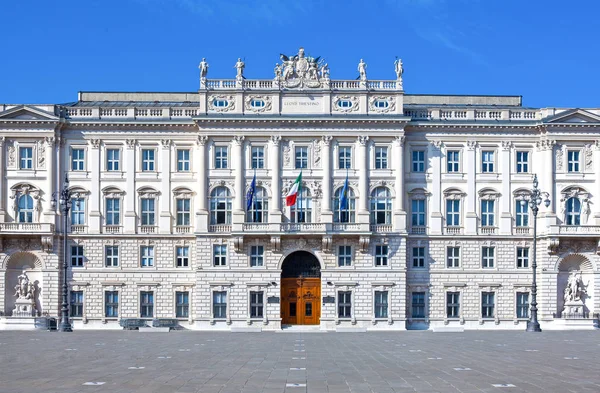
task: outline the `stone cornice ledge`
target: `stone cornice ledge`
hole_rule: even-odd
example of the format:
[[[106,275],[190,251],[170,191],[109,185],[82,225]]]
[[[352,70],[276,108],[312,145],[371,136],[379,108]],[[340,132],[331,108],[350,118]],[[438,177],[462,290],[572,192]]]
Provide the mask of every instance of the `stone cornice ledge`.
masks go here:
[[[447,287],[466,287],[467,284],[463,282],[447,282],[442,284],[444,285],[442,286]]]
[[[212,281],[214,282],[209,282],[209,285],[212,286],[233,286],[233,282],[225,281]]]
[[[503,285],[500,283],[478,283],[478,286],[481,287],[500,287]]]
[[[340,281],[338,282],[333,282],[334,286],[357,286],[358,284],[358,282],[344,281]]]
[[[105,286],[125,286],[125,284],[124,282],[112,281],[105,281],[100,283],[102,284],[100,285]]]
[[[375,282],[371,282],[371,286],[375,287],[376,286],[395,286],[395,282],[389,281],[373,281]]]

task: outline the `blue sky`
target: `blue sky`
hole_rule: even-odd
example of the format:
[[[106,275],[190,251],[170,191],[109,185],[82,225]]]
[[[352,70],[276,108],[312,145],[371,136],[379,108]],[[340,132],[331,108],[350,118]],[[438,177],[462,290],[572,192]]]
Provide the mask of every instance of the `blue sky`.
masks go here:
[[[246,78],[271,78],[280,53],[293,54],[303,45],[308,55],[325,57],[330,67],[332,79],[355,79],[357,62],[363,57],[367,63],[369,79],[394,79],[393,62],[397,55],[404,60],[406,93],[522,95],[524,106],[600,107],[599,50],[600,34],[596,17],[600,11],[600,2],[591,0],[572,2],[553,0],[302,0],[67,0],[61,1],[21,0],[4,2],[0,7],[0,34],[2,41],[0,52],[0,103],[58,103],[75,101],[79,90],[128,91],[195,91],[198,87],[198,62],[205,56],[210,64],[209,78],[234,78],[236,57],[246,58]]]

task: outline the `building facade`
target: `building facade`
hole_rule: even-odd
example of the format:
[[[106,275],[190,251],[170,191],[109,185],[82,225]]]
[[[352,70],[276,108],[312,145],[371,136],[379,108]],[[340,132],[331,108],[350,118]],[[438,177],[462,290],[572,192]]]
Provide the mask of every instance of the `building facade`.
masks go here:
[[[301,51],[283,59],[272,80],[245,79],[243,62],[238,60],[236,79],[210,80],[207,61],[200,63],[200,89],[191,93],[80,92],[76,103],[45,105],[0,105],[0,307],[7,322],[15,309],[15,292],[24,270],[34,286],[35,312],[57,316],[60,308],[61,263],[65,252],[68,261],[69,307],[75,328],[119,328],[119,318],[178,318],[187,329],[250,330],[279,330],[284,325],[308,324],[327,330],[478,329],[524,329],[530,313],[534,219],[527,201],[535,174],[550,206],[541,204],[537,222],[538,299],[542,329],[592,326],[591,317],[600,310],[600,179],[600,109],[523,108],[520,96],[464,96],[404,94],[402,62],[395,63],[393,80],[371,80],[361,59],[358,80],[331,80],[328,64]],[[62,249],[63,216],[52,204],[52,195],[61,189],[67,175],[74,202],[67,221],[68,248]],[[285,198],[300,173],[302,182],[295,206],[287,206]],[[582,308],[565,313],[565,303],[576,299]]]

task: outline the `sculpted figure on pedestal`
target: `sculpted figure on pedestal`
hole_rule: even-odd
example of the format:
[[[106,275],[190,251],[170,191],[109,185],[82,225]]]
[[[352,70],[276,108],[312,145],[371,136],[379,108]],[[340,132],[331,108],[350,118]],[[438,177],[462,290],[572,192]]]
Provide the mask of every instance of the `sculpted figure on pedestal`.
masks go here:
[[[580,301],[585,296],[586,292],[585,286],[581,277],[581,272],[575,272],[569,276],[567,284],[565,288],[564,295],[564,299],[565,303],[575,301]]]
[[[236,79],[243,79],[243,72],[245,67],[245,63],[240,59],[239,57],[234,67],[237,70]]]
[[[396,77],[397,75],[397,80],[401,80],[402,79],[403,71],[403,64],[401,59],[396,58],[395,62],[394,62]]]
[[[359,79],[362,81],[366,81],[367,79],[367,75],[366,71],[367,65],[363,60],[364,59],[360,59],[360,61],[358,65]]]
[[[276,63],[274,70],[275,75],[275,79],[277,80],[281,79],[282,75],[282,70],[280,65],[278,64],[280,63]]]
[[[30,281],[25,270],[23,270],[22,274],[18,276],[18,283],[15,287],[15,294],[14,296],[18,299],[22,298],[26,298],[26,297],[29,292],[29,287]]]
[[[199,65],[201,79],[205,79],[207,76],[209,66],[205,58],[202,58],[202,60]]]

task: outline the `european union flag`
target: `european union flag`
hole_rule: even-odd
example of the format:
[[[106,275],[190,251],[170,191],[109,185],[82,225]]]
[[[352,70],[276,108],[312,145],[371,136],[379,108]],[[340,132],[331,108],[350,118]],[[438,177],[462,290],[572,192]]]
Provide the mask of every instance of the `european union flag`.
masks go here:
[[[246,196],[247,202],[247,211],[249,211],[253,204],[253,199],[256,192],[256,172],[255,170],[254,175],[251,184]]]
[[[339,208],[340,212],[348,209],[348,193],[349,187],[348,172],[346,178],[342,191],[341,189],[340,204]]]

